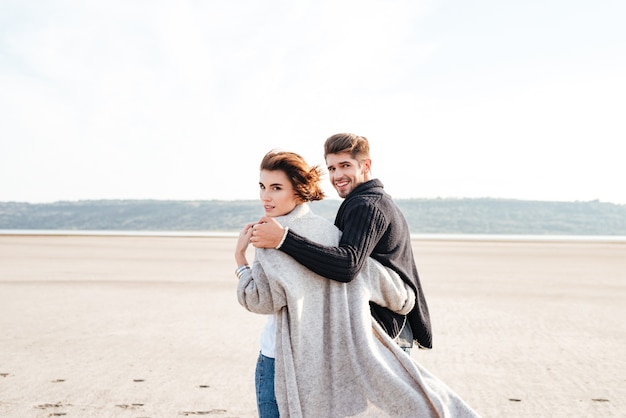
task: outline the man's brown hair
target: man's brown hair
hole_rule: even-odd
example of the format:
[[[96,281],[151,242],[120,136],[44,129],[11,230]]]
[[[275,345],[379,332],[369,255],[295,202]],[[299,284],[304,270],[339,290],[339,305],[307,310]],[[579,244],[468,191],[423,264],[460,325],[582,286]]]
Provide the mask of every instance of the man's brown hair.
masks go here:
[[[368,140],[365,137],[349,133],[340,133],[333,135],[327,139],[324,145],[324,159],[329,154],[336,154],[345,152],[349,152],[352,158],[360,162],[370,158],[370,153]]]

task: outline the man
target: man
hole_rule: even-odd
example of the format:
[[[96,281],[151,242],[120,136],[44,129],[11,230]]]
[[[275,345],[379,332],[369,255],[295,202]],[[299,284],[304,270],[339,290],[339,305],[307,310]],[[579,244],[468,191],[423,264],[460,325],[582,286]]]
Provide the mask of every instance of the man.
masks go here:
[[[408,352],[415,342],[422,348],[432,348],[432,335],[428,308],[422,289],[414,259],[408,225],[401,211],[384,191],[382,182],[371,175],[371,160],[369,154],[369,143],[365,137],[347,133],[340,133],[327,138],[323,148],[330,179],[339,196],[345,199],[342,203],[335,218],[335,224],[343,233],[338,247],[329,247],[315,243],[282,226],[273,218],[263,217],[255,227],[251,242],[256,248],[276,248],[286,253],[315,273],[336,281],[348,282],[355,278],[370,256],[399,275],[416,292],[416,301],[413,309],[406,317],[370,302],[372,315],[392,338],[397,338],[398,344]]]

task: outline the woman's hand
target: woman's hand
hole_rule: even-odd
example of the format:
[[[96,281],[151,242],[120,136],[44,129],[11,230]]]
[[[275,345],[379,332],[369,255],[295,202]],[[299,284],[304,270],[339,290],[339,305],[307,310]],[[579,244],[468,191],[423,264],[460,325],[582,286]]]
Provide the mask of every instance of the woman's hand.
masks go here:
[[[250,264],[247,262],[246,253],[247,249],[250,243],[250,239],[252,235],[253,227],[254,223],[249,223],[241,230],[238,239],[235,250],[235,259],[238,266],[245,264]]]

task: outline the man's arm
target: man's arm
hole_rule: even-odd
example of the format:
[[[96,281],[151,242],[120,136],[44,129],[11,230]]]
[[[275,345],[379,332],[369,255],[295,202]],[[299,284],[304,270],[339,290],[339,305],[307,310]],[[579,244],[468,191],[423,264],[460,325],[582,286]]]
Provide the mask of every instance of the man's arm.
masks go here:
[[[358,274],[367,259],[371,255],[386,229],[386,220],[373,205],[363,204],[344,214],[343,230],[339,244],[335,247],[320,245],[290,230],[285,234],[285,230],[275,219],[267,217],[261,219],[259,223],[254,228],[251,244],[258,248],[275,248],[282,242],[279,249],[292,257],[301,264],[318,274],[333,280],[344,282],[349,282]]]

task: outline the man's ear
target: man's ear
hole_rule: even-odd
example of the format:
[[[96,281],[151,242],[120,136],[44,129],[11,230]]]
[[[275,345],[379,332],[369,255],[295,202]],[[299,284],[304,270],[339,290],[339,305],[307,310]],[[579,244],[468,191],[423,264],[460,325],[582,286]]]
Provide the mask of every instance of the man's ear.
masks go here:
[[[366,173],[372,174],[371,173],[371,159],[368,158],[363,161],[364,171]]]

